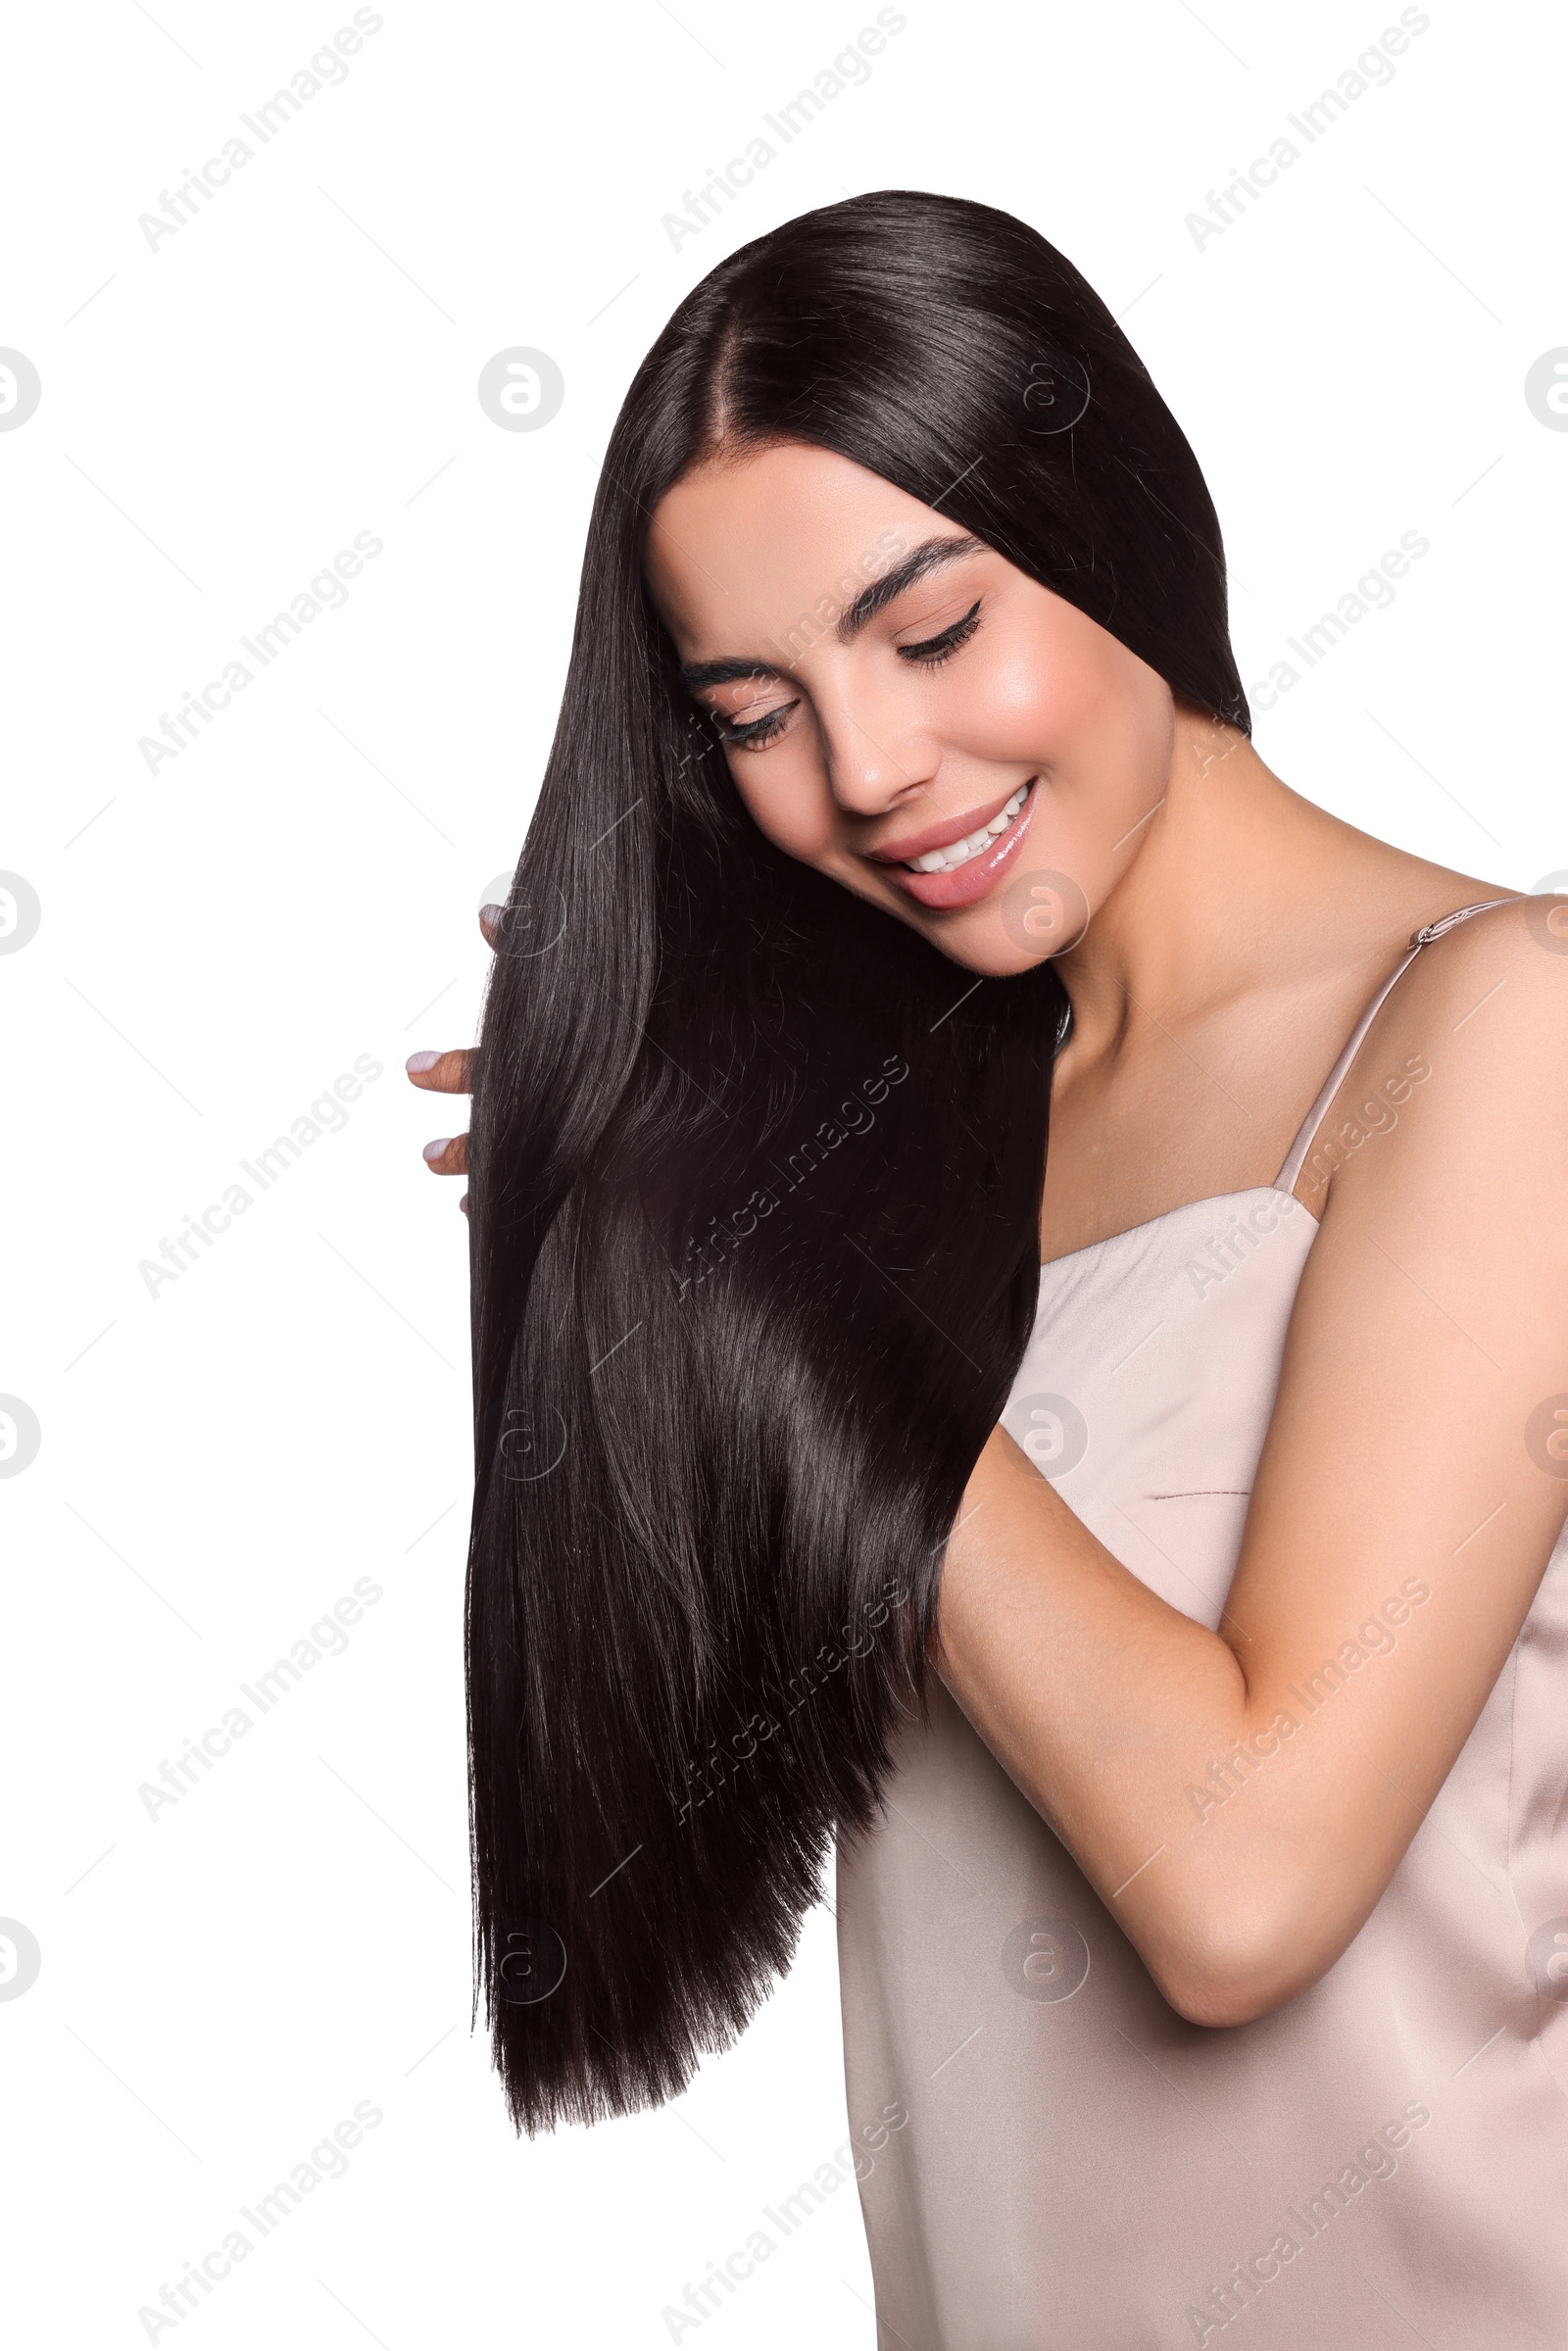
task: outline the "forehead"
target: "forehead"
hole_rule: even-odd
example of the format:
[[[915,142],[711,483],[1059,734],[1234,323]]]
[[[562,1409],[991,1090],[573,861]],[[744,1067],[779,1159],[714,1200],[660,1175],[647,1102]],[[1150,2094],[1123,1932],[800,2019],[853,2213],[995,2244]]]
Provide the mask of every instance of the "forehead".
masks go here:
[[[958,532],[958,525],[878,475],[834,453],[792,442],[703,466],[675,485],[656,507],[646,540],[645,564],[652,593],[684,655],[746,651],[750,639],[788,627],[824,598],[841,607],[907,551],[933,535]]]

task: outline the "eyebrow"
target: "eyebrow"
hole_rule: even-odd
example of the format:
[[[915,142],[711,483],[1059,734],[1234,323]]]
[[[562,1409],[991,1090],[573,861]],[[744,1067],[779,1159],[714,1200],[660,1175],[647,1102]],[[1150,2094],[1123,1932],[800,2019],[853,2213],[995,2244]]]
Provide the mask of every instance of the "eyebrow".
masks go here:
[[[920,543],[894,569],[866,588],[839,618],[835,634],[848,645],[866,624],[889,604],[929,573],[987,550],[983,542],[969,534],[936,536]]]
[[[942,534],[921,542],[894,568],[869,585],[840,615],[833,630],[841,643],[850,644],[877,613],[924,577],[952,563],[988,551],[984,542],[968,534]],[[680,676],[688,692],[740,680],[787,675],[790,665],[761,657],[738,657],[683,665]]]

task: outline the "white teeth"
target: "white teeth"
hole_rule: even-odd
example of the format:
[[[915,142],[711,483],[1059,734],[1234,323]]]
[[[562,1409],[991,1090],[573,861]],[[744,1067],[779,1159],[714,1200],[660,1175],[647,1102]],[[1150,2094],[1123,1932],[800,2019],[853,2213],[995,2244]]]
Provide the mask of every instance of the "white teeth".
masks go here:
[[[1030,787],[1026,784],[1016,792],[989,824],[968,837],[906,862],[909,870],[925,873],[954,870],[992,846],[997,837],[1007,830],[1023,807]]]

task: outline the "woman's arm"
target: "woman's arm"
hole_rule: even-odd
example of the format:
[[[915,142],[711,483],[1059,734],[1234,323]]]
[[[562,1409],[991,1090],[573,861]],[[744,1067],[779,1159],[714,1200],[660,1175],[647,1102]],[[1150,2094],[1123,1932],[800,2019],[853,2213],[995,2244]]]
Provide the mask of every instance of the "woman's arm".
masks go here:
[[[975,1728],[1076,1858],[1176,2009],[1200,2025],[1238,2024],[1269,2012],[1307,1987],[1345,1951],[1378,1899],[1471,1731],[1526,1616],[1568,1503],[1568,961],[1529,901],[1468,922],[1421,954],[1373,1024],[1358,1068],[1378,1074],[1420,1053],[1433,1067],[1391,1130],[1370,1137],[1336,1175],[1294,1307],[1279,1389],[1225,1614],[1215,1634],[1166,1605],[1116,1560],[1000,1429],[978,1462],[945,1558],[938,1669]],[[1364,1659],[1313,1709],[1302,1688],[1350,1641]]]

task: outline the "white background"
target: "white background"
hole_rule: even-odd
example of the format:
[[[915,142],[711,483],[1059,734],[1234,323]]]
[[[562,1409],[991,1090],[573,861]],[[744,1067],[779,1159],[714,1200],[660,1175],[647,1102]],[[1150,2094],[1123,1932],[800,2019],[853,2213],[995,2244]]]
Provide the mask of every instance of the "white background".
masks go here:
[[[1559,713],[1565,435],[1530,413],[1526,369],[1568,337],[1561,247],[1563,30],[1542,11],[1436,3],[1404,56],[1239,220],[1199,247],[1185,220],[1398,18],[1378,0],[1082,7],[909,0],[905,30],[716,222],[674,249],[661,220],[874,18],[853,0],[554,11],[391,0],[353,64],[156,251],[137,223],[351,17],[324,0],[241,11],[180,0],[105,0],[14,23],[0,145],[9,243],[0,335],[41,373],[37,414],[0,438],[7,668],[1,864],[38,892],[42,925],[0,968],[10,1105],[1,1388],[38,1415],[38,1457],[1,1485],[8,1811],[0,1907],[39,1940],[38,1981],[0,2006],[10,2340],[134,2346],[159,2296],[364,2100],[383,2114],[349,2160],[158,2342],[651,2347],[672,2339],[662,2314],[846,2136],[831,1920],[813,1918],[798,1967],[746,2040],[662,2113],[519,2144],[470,2023],[461,1606],[468,1466],[466,1227],[418,1150],[444,1119],[400,1074],[410,1050],[470,1041],[486,964],[473,910],[519,851],[562,684],[585,516],[606,436],[631,371],[677,300],[725,251],[804,209],[886,184],[964,193],[1019,213],[1074,259],[1125,323],[1206,467],[1233,562],[1236,646],[1250,685],[1406,530],[1431,540],[1397,592],[1256,720],[1261,753],[1295,787],[1377,835],[1508,888],[1568,868]],[[868,2273],[854,2188],[843,2189],[695,2334],[733,2345],[872,2345]],[[185,750],[150,773],[137,745],[363,530],[384,543],[353,586]],[[138,1269],[363,1054],[384,1073],[209,1249],[153,1297]],[[137,1792],[365,1576],[381,1589],[350,1636],[155,1819]],[[514,344],[546,350],[565,374],[564,407],[542,431],[498,430],[475,398],[480,367]]]

